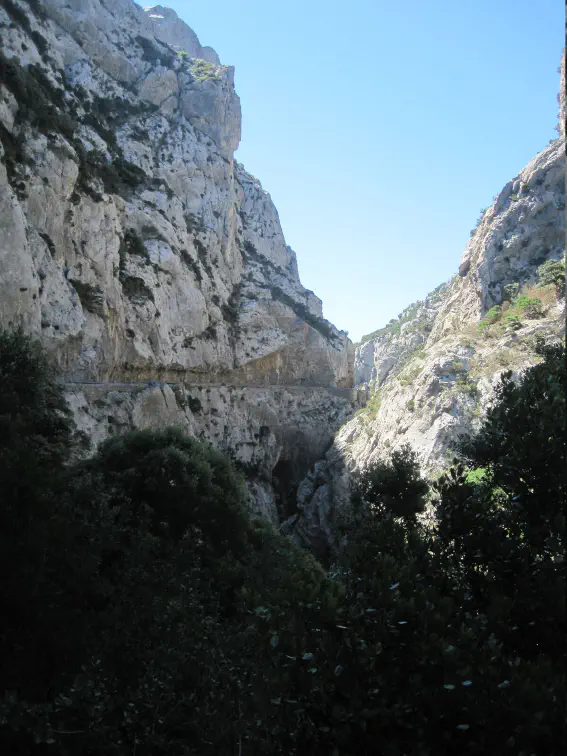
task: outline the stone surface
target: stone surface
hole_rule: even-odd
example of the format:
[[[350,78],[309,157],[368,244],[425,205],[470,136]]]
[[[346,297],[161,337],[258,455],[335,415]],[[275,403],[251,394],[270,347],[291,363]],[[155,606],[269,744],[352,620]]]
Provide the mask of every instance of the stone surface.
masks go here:
[[[566,124],[566,110],[567,94],[566,71],[566,51],[564,48],[560,68],[559,70],[560,74],[560,87],[558,97],[559,108],[558,121],[558,130],[560,135],[565,136]]]
[[[210,47],[202,47],[195,32],[180,19],[175,11],[160,5],[143,8],[151,23],[153,32],[156,38],[165,43],[171,45],[174,49],[186,52],[191,57],[202,59],[220,66],[220,61],[215,51]]]
[[[45,0],[41,17],[24,0],[13,0],[28,20],[0,7],[4,56],[39,90],[35,97],[18,105],[7,81],[0,88],[0,134],[5,155],[0,170],[0,326],[22,326],[40,337],[62,370],[76,419],[95,443],[120,430],[177,423],[233,455],[248,474],[252,508],[272,519],[289,514],[290,491],[332,441],[333,430],[346,420],[357,398],[351,393],[353,350],[347,336],[323,319],[321,301],[300,283],[295,253],[286,245],[275,206],[261,184],[233,159],[241,129],[240,102],[234,90],[234,72],[209,48],[202,48],[195,33],[171,11],[159,5],[145,11],[130,0]],[[54,109],[50,123],[29,116],[41,101],[41,91]]]
[[[285,520],[284,531],[322,556],[330,546],[335,509],[346,503],[353,473],[408,441],[419,453],[426,471],[434,473],[448,463],[454,438],[476,426],[492,398],[494,383],[504,368],[518,373],[537,359],[532,346],[538,333],[552,340],[564,332],[564,304],[548,298],[543,319],[525,319],[520,329],[479,337],[477,322],[491,307],[504,301],[507,286],[534,284],[539,264],[563,255],[565,228],[564,132],[510,181],[484,214],[461,259],[458,274],[355,349],[346,336],[323,318],[321,301],[300,283],[295,253],[286,244],[270,194],[234,158],[241,130],[240,101],[234,90],[234,73],[174,12],[159,5],[144,10],[130,0],[45,0],[33,7],[23,0],[11,0],[21,13],[0,6],[3,66],[13,65],[31,93],[27,101],[17,96],[13,78],[0,76],[0,326],[21,326],[41,339],[62,370],[67,395],[80,427],[96,442],[123,430],[176,423],[233,456],[247,476],[251,509],[274,522]],[[560,125],[565,123],[564,57],[560,98]]]
[[[323,544],[333,545],[333,518],[338,508],[348,506],[351,482],[358,472],[408,442],[418,454],[425,472],[434,476],[451,462],[453,445],[459,436],[475,430],[494,397],[494,388],[503,372],[510,369],[515,377],[540,359],[533,349],[538,336],[553,342],[565,336],[565,301],[547,290],[542,318],[522,318],[521,327],[479,332],[478,323],[489,309],[510,299],[506,286],[526,287],[537,283],[537,268],[547,260],[560,259],[565,253],[565,141],[563,135],[540,153],[504,188],[484,214],[462,256],[458,274],[427,297],[405,309],[398,320],[371,334],[355,351],[355,387],[365,398],[366,406],[341,428],[323,461],[319,461],[298,488],[300,509],[283,527],[298,543],[320,552]],[[313,484],[316,477],[325,479],[324,485]]]

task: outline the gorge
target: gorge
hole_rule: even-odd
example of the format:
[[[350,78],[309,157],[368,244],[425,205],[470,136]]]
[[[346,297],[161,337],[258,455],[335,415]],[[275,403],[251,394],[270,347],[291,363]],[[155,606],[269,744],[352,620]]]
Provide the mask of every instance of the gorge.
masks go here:
[[[344,333],[323,318],[321,300],[300,283],[295,253],[285,242],[276,208],[258,180],[234,159],[241,128],[240,102],[234,88],[234,72],[171,10],[158,5],[144,10],[129,0],[5,0],[0,8],[3,45],[0,90],[0,325],[38,335],[64,377],[66,395],[77,424],[95,446],[107,437],[129,429],[175,424],[230,455],[246,475],[251,508],[318,553],[330,542],[334,511],[347,500],[351,474],[409,442],[432,475],[447,465],[455,437],[474,428],[489,404],[495,382],[504,370],[519,371],[537,361],[535,337],[558,340],[564,334],[564,305],[552,283],[538,287],[541,265],[562,259],[565,233],[564,98],[560,100],[560,135],[507,184],[481,218],[462,257],[458,274],[355,347]],[[561,93],[565,91],[563,56]]]

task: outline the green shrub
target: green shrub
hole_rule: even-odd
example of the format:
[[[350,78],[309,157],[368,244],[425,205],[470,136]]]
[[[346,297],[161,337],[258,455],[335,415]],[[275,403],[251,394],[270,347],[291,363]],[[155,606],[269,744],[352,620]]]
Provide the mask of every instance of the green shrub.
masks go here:
[[[374,420],[378,414],[381,404],[381,392],[378,388],[370,397],[366,405],[356,413],[360,416],[365,420]]]
[[[187,62],[187,69],[196,81],[200,82],[207,81],[215,81],[220,79],[218,68],[215,64],[206,61],[202,59],[194,58],[190,58]]]
[[[480,335],[484,336],[485,337],[487,336],[489,332],[489,328],[491,324],[487,321],[487,320],[483,319],[477,324],[477,329]]]
[[[531,297],[524,295],[520,295],[515,298],[512,304],[514,308],[522,313],[526,318],[541,318],[543,314],[542,301],[536,297]]]
[[[470,236],[472,237],[483,220],[485,214],[488,209],[489,208],[482,208],[475,224],[475,226],[470,232]]]
[[[487,468],[478,467],[473,470],[469,471],[466,476],[466,482],[472,484],[477,484],[482,482],[486,478]]]
[[[504,324],[507,329],[514,330],[519,330],[522,326],[521,320],[519,316],[515,314],[509,314],[504,317]]]
[[[368,469],[362,472],[357,480],[353,496],[356,506],[369,507],[375,515],[386,516],[390,511],[394,516],[405,518],[412,521],[418,513],[423,511],[425,504],[425,495],[428,490],[427,484],[421,477],[418,458],[408,445],[404,445],[401,449],[393,452],[388,463],[378,462]]]
[[[543,304],[540,298],[527,295],[528,294],[516,294],[513,299],[510,309],[507,310],[507,314],[503,317],[503,311],[501,306],[497,305],[488,310],[484,317],[477,325],[478,332],[486,338],[490,332],[490,327],[500,323],[507,329],[516,330],[521,327],[521,318],[538,318],[543,316]],[[518,285],[514,284],[507,287],[507,295],[510,295],[518,291]]]
[[[502,315],[502,307],[499,305],[495,305],[485,314],[484,319],[489,325],[493,324],[497,322],[501,319]]]
[[[414,365],[408,368],[397,378],[401,385],[405,387],[412,385],[415,379],[419,376],[423,369],[423,366],[418,365]]]
[[[336,335],[329,322],[324,319],[312,314],[304,304],[298,302],[291,297],[278,286],[272,286],[271,289],[272,298],[281,302],[291,308],[298,317],[303,320],[309,325],[323,335],[327,340],[335,341]]]
[[[455,384],[456,389],[460,392],[468,394],[473,395],[477,394],[478,390],[476,384],[472,382],[468,376],[457,376]]]
[[[565,287],[565,259],[559,260],[549,260],[538,268],[538,286],[542,287],[548,285],[553,284],[561,291],[563,291]]]
[[[478,434],[460,444],[459,458],[431,489],[421,476],[417,455],[406,446],[363,472],[355,483],[351,506],[336,511],[334,562],[328,576],[310,554],[299,550],[269,524],[249,519],[242,479],[224,456],[178,430],[139,431],[108,440],[91,459],[72,462],[72,428],[60,389],[38,348],[19,334],[0,334],[0,600],[0,665],[7,692],[0,704],[0,749],[14,756],[97,754],[157,754],[212,756],[372,754],[461,754],[539,753],[557,756],[563,753],[565,601],[564,425],[567,384],[564,346],[537,346],[542,361],[515,382],[506,374]],[[421,519],[427,501],[436,507],[432,525]]]
[[[517,297],[520,288],[520,284],[516,282],[505,285],[503,288],[503,296],[504,300],[511,302]]]
[[[502,316],[502,307],[499,305],[495,305],[487,311],[483,319],[477,324],[477,328],[480,334],[487,335],[489,327],[497,323],[501,320]]]

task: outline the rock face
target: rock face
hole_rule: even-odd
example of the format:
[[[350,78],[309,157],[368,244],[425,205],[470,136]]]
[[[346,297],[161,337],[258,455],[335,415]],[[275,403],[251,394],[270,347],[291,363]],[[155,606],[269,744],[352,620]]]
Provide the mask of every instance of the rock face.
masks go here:
[[[355,383],[359,392],[365,392],[366,406],[340,429],[324,461],[319,461],[299,488],[299,511],[283,527],[299,542],[323,553],[332,541],[332,519],[337,507],[347,506],[352,475],[407,442],[419,453],[424,470],[433,475],[451,462],[451,447],[458,436],[475,429],[492,399],[494,387],[503,371],[511,369],[516,376],[539,359],[534,349],[538,335],[553,341],[565,336],[565,306],[555,287],[536,288],[539,265],[564,257],[565,233],[565,130],[508,183],[484,213],[463,254],[458,274],[423,300],[410,306],[397,319],[364,339],[355,354]],[[537,307],[513,305],[516,295],[539,300]],[[564,118],[564,82],[565,60],[563,56],[560,102]]]
[[[191,57],[201,59],[219,66],[220,61],[216,52],[210,47],[202,47],[195,32],[180,19],[174,10],[158,5],[144,9],[151,22],[155,38],[177,50],[184,51]]]
[[[407,359],[423,346],[432,330],[435,320],[449,288],[449,284],[442,284],[423,301],[412,304],[401,313],[397,320],[393,320],[385,327],[363,338],[361,345],[356,350],[354,368],[356,385],[372,383],[376,389],[383,385],[387,378],[397,374]]]
[[[174,12],[157,5],[144,11],[130,0],[4,0],[0,13],[3,46],[0,64],[0,326],[21,326],[40,337],[62,369],[78,422],[97,442],[119,429],[176,422],[234,455],[249,474],[253,505],[273,520],[288,513],[293,487],[331,442],[333,432],[352,410],[353,349],[346,336],[323,319],[320,299],[301,285],[294,253],[285,243],[276,209],[258,181],[233,159],[240,137],[240,102],[234,90],[234,75]]]
[[[561,136],[565,137],[566,127],[566,109],[567,93],[566,70],[566,61],[567,53],[564,48],[559,73],[560,71],[560,88],[558,96],[559,109],[558,120],[558,131]]]
[[[563,333],[563,304],[550,288],[542,292],[538,313],[509,306],[518,290],[536,283],[538,266],[563,254],[565,223],[565,57],[560,96],[560,136],[507,185],[483,215],[463,255],[457,275],[353,349],[345,334],[323,319],[321,301],[300,284],[295,254],[285,243],[276,209],[261,184],[233,159],[241,134],[240,102],[234,90],[234,73],[173,11],[158,5],[144,10],[129,0],[3,0],[0,12],[0,327],[21,326],[40,337],[62,370],[68,397],[78,423],[96,443],[119,430],[176,423],[232,455],[247,475],[252,507],[322,555],[332,540],[333,512],[346,501],[352,473],[408,441],[420,453],[425,469],[433,473],[447,463],[455,436],[473,428],[490,402],[494,383],[504,368],[518,372],[535,361],[535,337],[556,338]],[[496,323],[477,326],[487,312]]]

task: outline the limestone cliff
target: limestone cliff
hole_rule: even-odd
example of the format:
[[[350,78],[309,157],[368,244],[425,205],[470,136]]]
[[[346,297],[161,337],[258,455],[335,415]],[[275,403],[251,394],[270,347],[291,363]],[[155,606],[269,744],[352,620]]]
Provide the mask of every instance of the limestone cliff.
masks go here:
[[[560,136],[530,162],[501,192],[484,212],[462,256],[458,274],[427,297],[405,309],[397,319],[365,338],[355,351],[355,382],[359,391],[366,393],[366,406],[339,430],[325,460],[317,463],[298,490],[298,513],[283,526],[297,541],[323,551],[331,537],[334,510],[347,502],[352,474],[408,442],[419,454],[425,471],[433,475],[451,462],[452,446],[457,437],[476,428],[491,400],[494,386],[503,371],[510,370],[516,375],[539,359],[534,349],[538,335],[552,341],[565,336],[565,301],[554,285],[538,287],[538,268],[548,261],[563,259],[565,246],[565,124],[558,129]],[[560,104],[561,116],[564,120],[565,60],[563,56]]]
[[[275,206],[258,181],[233,159],[240,137],[240,102],[234,90],[234,70],[219,59],[173,11],[157,6],[144,10],[129,0],[3,0],[0,10],[2,45],[0,73],[0,326],[20,326],[40,337],[63,371],[75,417],[95,442],[120,429],[176,422],[234,455],[249,472],[253,505],[273,520],[284,514],[293,484],[328,447],[332,433],[352,410],[352,349],[346,335],[323,319],[321,301],[300,284],[295,253],[286,245]]]

